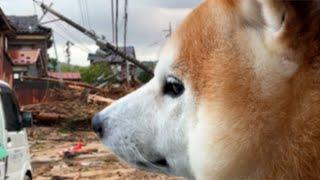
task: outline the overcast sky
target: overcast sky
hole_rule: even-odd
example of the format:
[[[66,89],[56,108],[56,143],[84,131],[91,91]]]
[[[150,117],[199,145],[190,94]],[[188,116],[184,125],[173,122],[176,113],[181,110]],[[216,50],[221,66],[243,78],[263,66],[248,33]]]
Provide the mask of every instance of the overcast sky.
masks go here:
[[[168,29],[170,21],[174,30],[189,12],[201,2],[201,0],[129,0],[129,4],[128,11],[129,15],[128,30],[128,37],[127,44],[135,46],[138,59],[143,60],[156,60],[158,52],[165,40],[165,34],[164,30]],[[110,43],[112,40],[111,15],[110,0],[42,0],[47,4],[53,3],[53,8],[75,21],[87,27],[93,29],[98,35],[104,35]],[[91,40],[87,38],[82,34],[62,22],[57,22],[44,25],[54,29],[55,33],[55,40],[57,45],[59,61],[65,61],[65,55],[64,51],[66,41],[68,40],[76,44],[71,48],[72,58],[71,64],[84,65],[88,65],[87,56],[88,52],[95,52],[97,48]],[[31,15],[37,13],[40,17],[43,11],[38,7],[35,8],[31,0],[0,0],[0,6],[7,15]],[[119,26],[120,31],[119,35],[120,40],[119,44],[123,45],[123,10],[124,0],[119,0],[120,11]],[[89,19],[89,23],[83,21],[82,16],[86,17],[84,11],[81,12],[80,7],[85,8],[85,1],[87,1]],[[53,15],[46,15],[42,22],[54,19]],[[49,52],[51,57],[56,57],[52,47]]]

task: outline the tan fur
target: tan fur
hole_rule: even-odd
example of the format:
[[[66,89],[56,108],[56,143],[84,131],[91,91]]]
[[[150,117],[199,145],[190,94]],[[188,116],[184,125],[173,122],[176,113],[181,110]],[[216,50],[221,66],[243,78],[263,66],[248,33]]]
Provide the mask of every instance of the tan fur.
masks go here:
[[[216,120],[227,126],[227,130],[212,139],[213,143],[207,144],[224,143],[226,155],[235,156],[228,168],[221,167],[219,177],[227,179],[240,177],[252,179],[318,179],[320,175],[320,49],[320,10],[320,6],[314,1],[288,1],[272,4],[275,9],[285,9],[285,17],[283,29],[275,37],[263,36],[265,21],[262,14],[258,14],[254,17],[247,17],[240,4],[245,0],[210,0],[205,2],[192,12],[175,34],[181,46],[177,57],[173,65],[174,71],[177,75],[192,85],[199,106],[205,106],[206,113],[210,116],[212,111],[210,108],[217,102],[224,105],[218,110],[228,118]],[[254,30],[262,39],[257,39],[265,48],[269,55],[277,61],[283,59],[298,65],[291,75],[283,75],[276,70],[260,75],[259,71],[255,71],[253,65],[256,55],[248,41]],[[194,172],[208,178],[216,171],[207,167],[200,172]],[[263,8],[263,4],[252,4],[252,8]],[[210,125],[211,118],[205,120]],[[266,85],[260,82],[267,81]],[[209,149],[214,147],[204,147]]]

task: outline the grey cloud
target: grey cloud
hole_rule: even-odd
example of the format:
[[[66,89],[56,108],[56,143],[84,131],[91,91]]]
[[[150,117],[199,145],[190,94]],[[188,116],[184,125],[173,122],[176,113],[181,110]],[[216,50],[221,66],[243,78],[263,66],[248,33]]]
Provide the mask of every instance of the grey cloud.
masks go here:
[[[128,36],[128,44],[139,45],[147,45],[164,38],[163,30],[168,29],[169,22],[173,22],[174,28],[181,20],[185,15],[186,10],[172,9],[166,9],[149,6],[140,2],[141,3],[129,4],[129,13]],[[106,36],[107,40],[111,41],[112,38],[110,5],[104,1],[98,0],[91,0],[89,6],[90,20],[92,28],[99,34]],[[58,11],[64,13],[64,14],[77,22],[81,23],[81,17],[78,6],[77,2],[73,0],[73,4],[70,0],[68,3],[55,3],[54,8]],[[71,32],[72,36],[76,36],[78,40],[86,43],[93,42],[86,38],[81,34],[70,27],[66,29]],[[119,38],[122,43],[123,36],[123,9],[120,10],[119,31],[120,36]],[[56,23],[47,26],[52,27],[61,33],[64,33],[63,28],[61,28],[61,23]],[[66,41],[58,37],[57,37],[60,43]],[[74,8],[71,12],[70,7]]]
[[[157,6],[167,8],[192,8],[199,4],[202,1],[200,0],[155,0],[145,0],[143,1],[150,5]]]
[[[130,0],[129,5],[128,43],[137,47],[137,54],[151,54],[152,51],[157,52],[165,38],[163,30],[167,29],[170,22],[172,22],[174,28],[178,26],[178,25],[188,12],[200,2],[200,0],[142,0],[136,1]],[[110,1],[106,0],[87,0],[91,26],[97,33],[105,36],[109,42],[112,38],[111,19],[111,14]],[[94,44],[94,42],[76,30],[60,21],[59,23],[46,24],[46,26],[51,27],[56,31],[55,38],[58,45],[63,46],[67,39],[72,41],[83,49],[87,49],[83,44]],[[53,8],[76,22],[81,23],[81,15],[79,7],[78,0],[43,0],[47,4],[54,2]],[[23,15],[29,15],[35,13],[34,8],[31,0],[23,3],[26,0],[0,0],[0,5],[6,14]],[[123,1],[120,0],[120,13],[119,22],[120,46],[122,43],[123,35]],[[39,15],[43,14],[38,6],[37,11]],[[52,16],[46,16],[45,21],[52,19]],[[154,44],[154,46],[149,45]]]

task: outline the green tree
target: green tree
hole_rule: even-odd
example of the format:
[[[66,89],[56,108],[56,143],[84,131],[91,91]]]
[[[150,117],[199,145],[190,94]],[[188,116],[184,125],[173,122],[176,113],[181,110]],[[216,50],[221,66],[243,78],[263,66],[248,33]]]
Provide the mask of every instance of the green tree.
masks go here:
[[[98,63],[85,67],[73,65],[69,65],[65,63],[61,63],[60,65],[61,69],[61,72],[80,72],[81,76],[83,82],[90,83],[94,83],[97,79],[99,77],[102,75],[105,77],[107,77],[111,75],[112,73],[112,71],[109,65],[105,62],[101,62],[99,63]]]
[[[146,83],[151,80],[153,76],[147,73],[143,70],[142,70],[139,68],[138,67],[137,74],[137,79],[142,83]],[[153,71],[157,63],[158,62],[149,61],[145,61],[141,63],[143,63],[143,64]]]
[[[112,73],[112,71],[110,67],[107,63],[103,62],[99,62],[101,63],[97,63],[90,66],[89,67],[80,69],[81,76],[83,81],[87,83],[94,83],[97,79],[99,77],[102,75],[105,77],[107,77],[111,75]]]

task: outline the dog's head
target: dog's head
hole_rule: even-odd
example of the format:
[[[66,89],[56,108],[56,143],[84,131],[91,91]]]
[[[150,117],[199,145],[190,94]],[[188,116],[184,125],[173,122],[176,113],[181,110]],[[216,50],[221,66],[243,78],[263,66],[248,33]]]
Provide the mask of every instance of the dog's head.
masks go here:
[[[210,178],[219,178],[226,179],[238,177],[247,177],[265,173],[261,169],[274,168],[264,163],[266,158],[272,159],[274,154],[270,147],[276,144],[277,139],[285,136],[283,128],[289,117],[289,106],[292,101],[292,90],[297,74],[302,73],[301,67],[312,62],[319,43],[315,31],[319,32],[319,18],[313,14],[319,14],[313,7],[319,7],[317,3],[301,1],[297,2],[273,0],[210,0],[205,2],[192,12],[168,41],[160,55],[160,60],[155,70],[155,75],[152,80],[141,88],[114,103],[109,107],[97,114],[93,120],[93,125],[105,145],[118,155],[122,159],[138,167],[142,168],[186,177],[203,179]]]

